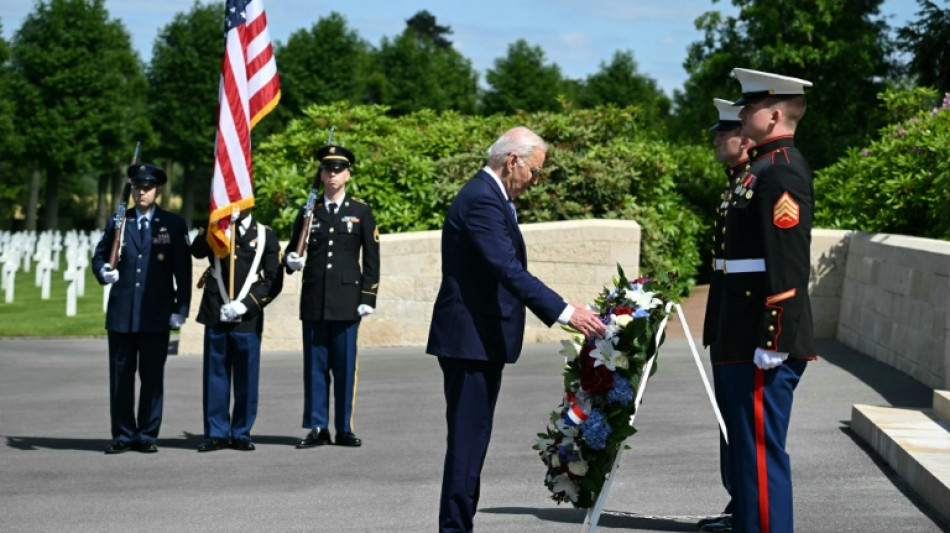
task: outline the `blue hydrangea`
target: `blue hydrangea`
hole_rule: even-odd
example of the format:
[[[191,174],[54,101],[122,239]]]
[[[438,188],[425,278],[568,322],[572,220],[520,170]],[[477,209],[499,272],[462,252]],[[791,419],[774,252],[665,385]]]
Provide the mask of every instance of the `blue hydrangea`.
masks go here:
[[[607,401],[611,403],[618,403],[626,407],[634,398],[634,393],[630,381],[624,378],[614,371],[613,388],[609,390],[606,396]]]
[[[587,420],[580,425],[581,432],[586,443],[590,448],[600,450],[605,448],[607,438],[610,434],[612,430],[601,410],[593,409],[589,415]]]
[[[634,319],[641,318],[649,316],[650,312],[641,308],[637,308],[632,315]]]

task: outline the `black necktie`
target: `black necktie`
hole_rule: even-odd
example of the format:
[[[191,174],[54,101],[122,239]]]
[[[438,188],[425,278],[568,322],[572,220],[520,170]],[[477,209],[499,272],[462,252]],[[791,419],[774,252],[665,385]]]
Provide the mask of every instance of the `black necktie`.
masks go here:
[[[142,216],[139,220],[139,226],[140,242],[145,242],[147,234],[148,226],[148,221],[147,217]]]
[[[334,219],[336,215],[338,205],[334,203],[330,203],[328,206],[328,211],[331,219]]]

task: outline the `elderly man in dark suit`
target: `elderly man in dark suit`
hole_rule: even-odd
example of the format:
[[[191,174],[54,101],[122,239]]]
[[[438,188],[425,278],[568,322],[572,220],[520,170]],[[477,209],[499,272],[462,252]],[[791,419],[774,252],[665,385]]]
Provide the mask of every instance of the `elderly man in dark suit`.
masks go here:
[[[528,272],[525,244],[519,229],[513,200],[538,180],[547,152],[545,141],[529,129],[520,126],[503,134],[488,150],[488,164],[463,186],[448,210],[442,233],[442,282],[434,307],[426,353],[437,356],[443,375],[448,429],[439,518],[439,532],[472,531],[480,487],[480,475],[490,440],[493,416],[505,364],[517,362],[522,347],[526,306],[548,326],[558,322],[571,325],[586,334],[602,335],[605,329],[596,314],[579,304],[570,304]]]
[[[168,178],[159,167],[146,163],[129,166],[127,174],[131,181],[131,193],[135,207],[127,210],[120,258],[117,265],[107,263],[115,232],[115,221],[110,219],[93,256],[93,269],[100,284],[112,284],[107,308],[106,327],[108,331],[111,429],[113,441],[104,451],[109,455],[134,449],[144,453],[158,452],[156,442],[162,419],[164,366],[167,358],[170,329],[179,329],[187,317],[191,298],[192,266],[186,223],[182,218],[160,208],[155,202]],[[141,381],[137,418],[134,407],[136,369]]]

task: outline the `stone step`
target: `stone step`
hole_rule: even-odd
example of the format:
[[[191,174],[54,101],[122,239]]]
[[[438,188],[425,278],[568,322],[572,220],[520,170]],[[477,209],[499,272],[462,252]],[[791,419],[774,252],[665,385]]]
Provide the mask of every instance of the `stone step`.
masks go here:
[[[935,390],[933,398],[933,411],[944,420],[950,422],[950,391],[940,390]]]
[[[933,409],[906,409],[856,404],[852,408],[851,429],[865,441],[939,514],[946,520],[950,520],[950,422],[938,418]]]

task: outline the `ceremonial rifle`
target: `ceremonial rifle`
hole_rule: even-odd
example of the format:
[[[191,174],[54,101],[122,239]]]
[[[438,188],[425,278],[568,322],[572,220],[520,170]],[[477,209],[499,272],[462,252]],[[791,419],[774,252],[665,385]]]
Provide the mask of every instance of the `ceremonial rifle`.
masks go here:
[[[299,237],[295,249],[296,254],[301,257],[305,254],[306,245],[309,238],[310,228],[313,216],[314,206],[318,196],[318,192],[320,181],[320,170],[318,169],[312,185],[308,199],[304,209],[303,223]],[[334,127],[331,126],[326,145],[331,145],[334,133]]]
[[[123,191],[120,197],[120,202],[114,217],[114,236],[111,250],[109,258],[109,264],[114,269],[118,268],[117,264],[121,254],[121,248],[124,232],[126,216],[126,212],[128,205],[128,201],[131,191],[131,179],[127,176]],[[130,166],[136,165],[141,142],[137,142],[131,161]]]

